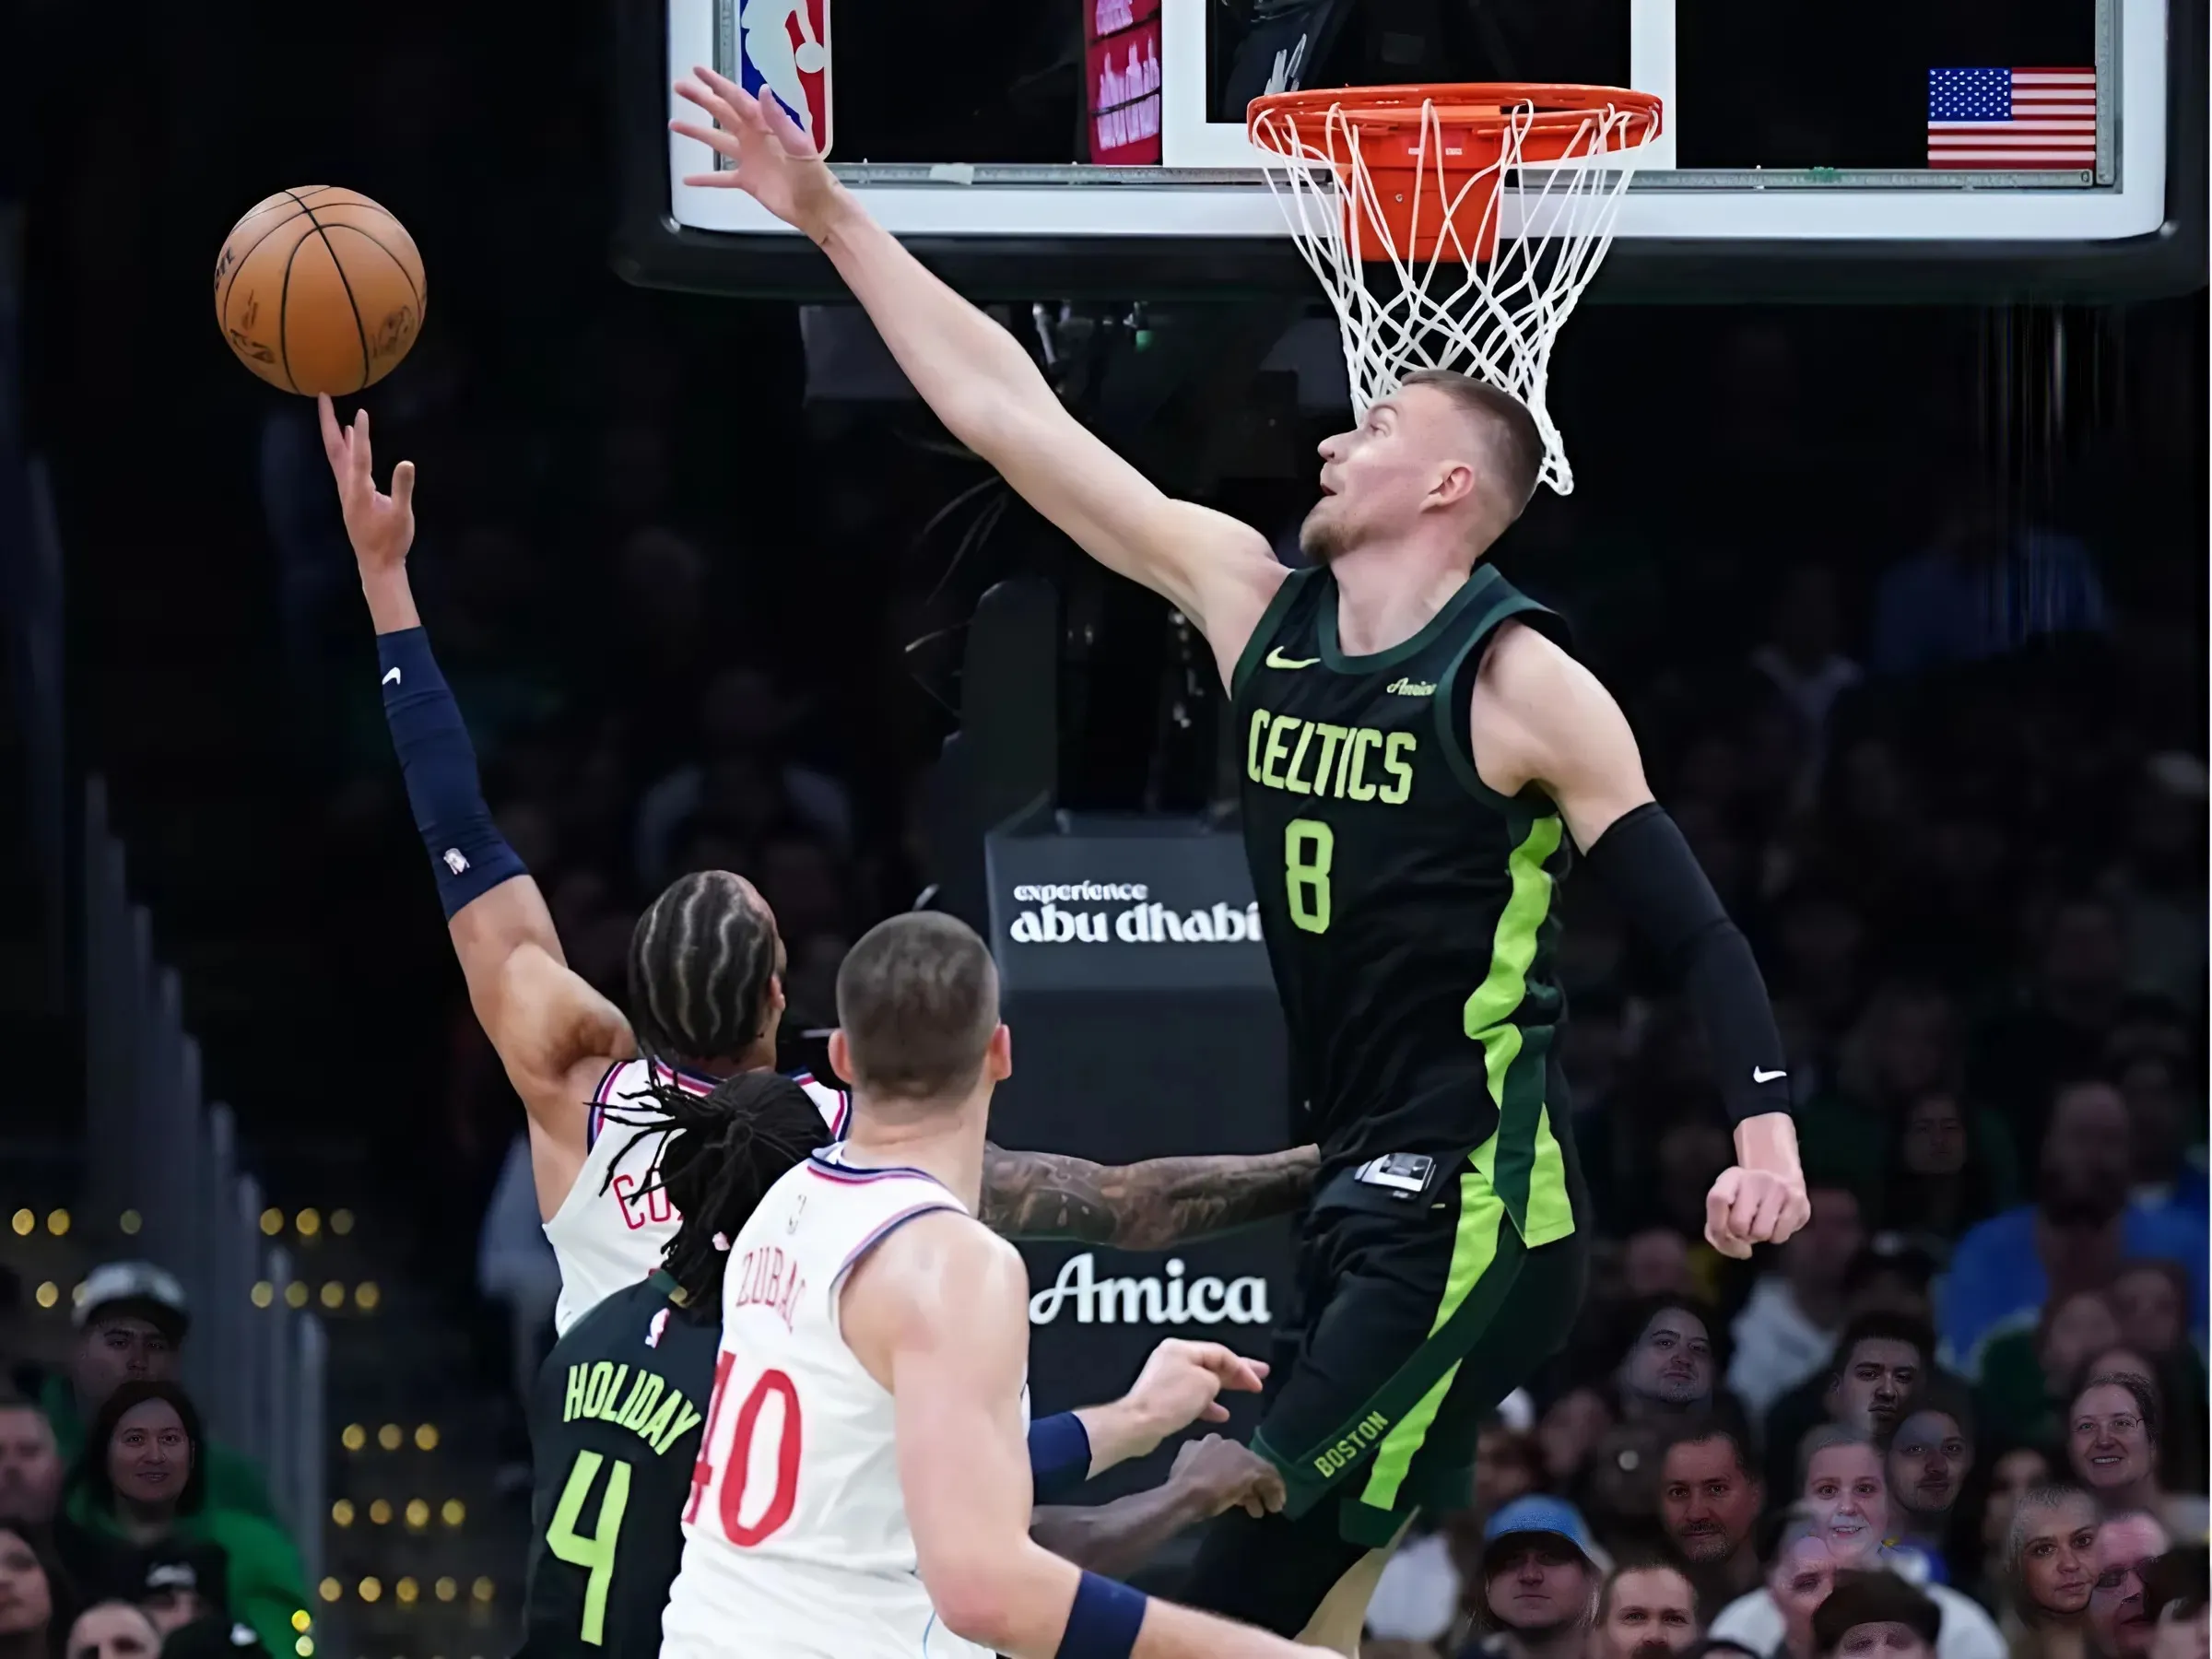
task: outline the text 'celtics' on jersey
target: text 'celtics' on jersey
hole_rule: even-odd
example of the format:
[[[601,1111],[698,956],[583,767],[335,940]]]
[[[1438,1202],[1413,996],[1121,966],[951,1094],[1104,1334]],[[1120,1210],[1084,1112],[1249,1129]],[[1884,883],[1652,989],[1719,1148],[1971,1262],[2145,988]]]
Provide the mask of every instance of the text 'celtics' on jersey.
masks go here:
[[[534,1461],[533,1529],[520,1659],[599,1655],[606,1659],[648,1659],[661,1651],[663,1613],[682,1557],[681,1516],[692,1481],[705,1413],[711,1399],[720,1335],[719,1307],[692,1312],[671,1305],[674,1280],[659,1274],[606,1296],[561,1337],[539,1375],[528,1416]]]
[[[1291,573],[1256,629],[1235,670],[1232,696],[1242,757],[1242,826],[1264,930],[1288,1024],[1296,1080],[1329,1173],[1391,1153],[1472,1154],[1531,1247],[1573,1230],[1568,1148],[1550,1048],[1565,1009],[1551,965],[1556,892],[1572,854],[1557,806],[1533,786],[1508,799],[1481,782],[1468,743],[1468,703],[1483,651],[1509,619],[1563,633],[1557,618],[1483,565],[1417,635],[1386,652],[1352,658],[1338,649],[1335,581],[1324,567]]]

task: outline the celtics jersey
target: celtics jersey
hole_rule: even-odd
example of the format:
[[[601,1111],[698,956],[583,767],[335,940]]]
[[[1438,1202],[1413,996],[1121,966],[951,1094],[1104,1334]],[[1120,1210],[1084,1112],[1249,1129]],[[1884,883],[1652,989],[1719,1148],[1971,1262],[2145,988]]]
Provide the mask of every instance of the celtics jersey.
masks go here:
[[[704,1415],[712,1391],[720,1334],[719,1308],[688,1312],[670,1303],[674,1281],[657,1272],[652,1278],[607,1295],[559,1339],[540,1373],[528,1415],[534,1462],[533,1529],[520,1659],[595,1654],[614,1659],[649,1659],[662,1649],[662,1616],[682,1556],[682,1514],[689,1497]]]
[[[1468,744],[1468,702],[1481,653],[1508,618],[1561,634],[1559,619],[1482,565],[1417,635],[1385,653],[1351,658],[1337,644],[1335,581],[1324,567],[1290,574],[1261,620],[1235,669],[1232,696],[1243,760],[1242,822],[1262,923],[1288,1030],[1294,1070],[1328,1174],[1394,1152],[1428,1153],[1442,1161],[1469,1154],[1530,1246],[1573,1231],[1568,1139],[1550,1053],[1564,1007],[1552,966],[1555,896],[1571,851],[1558,808],[1534,786],[1509,799],[1481,782]]]

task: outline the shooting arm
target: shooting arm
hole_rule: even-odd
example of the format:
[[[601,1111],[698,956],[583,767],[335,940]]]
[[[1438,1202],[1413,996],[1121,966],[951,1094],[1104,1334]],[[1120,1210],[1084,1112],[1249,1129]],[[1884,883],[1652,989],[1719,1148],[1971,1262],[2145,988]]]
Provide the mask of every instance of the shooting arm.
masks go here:
[[[1271,1155],[1166,1158],[1115,1167],[1066,1156],[987,1149],[980,1218],[994,1230],[1009,1238],[1073,1240],[1130,1250],[1159,1250],[1299,1210],[1310,1194],[1318,1166],[1317,1148],[1310,1146]]]
[[[428,850],[474,1010],[527,1110],[542,1210],[550,1215],[571,1182],[586,1151],[585,1102],[608,1064],[633,1052],[631,1035],[620,1012],[568,967],[542,894],[493,822],[481,795],[474,752],[456,704],[429,651],[403,567],[362,574],[364,593],[377,632],[382,697],[413,813]]]
[[[1025,349],[1006,330],[940,281],[840,188],[817,238],[915,388],[954,436],[999,471],[1021,497],[1103,565],[1161,594],[1206,633],[1226,669],[1230,668],[1284,575],[1265,539],[1252,528],[1207,508],[1171,499],[1066,412]]]

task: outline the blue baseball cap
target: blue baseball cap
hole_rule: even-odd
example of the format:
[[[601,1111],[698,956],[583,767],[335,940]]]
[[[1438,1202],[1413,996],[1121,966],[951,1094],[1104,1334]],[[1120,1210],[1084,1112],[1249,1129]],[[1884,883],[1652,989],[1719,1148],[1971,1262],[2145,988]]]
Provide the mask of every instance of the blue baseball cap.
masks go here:
[[[1484,1528],[1484,1562],[1487,1569],[1508,1543],[1532,1535],[1557,1537],[1572,1547],[1594,1570],[1602,1571],[1601,1555],[1583,1517],[1573,1505],[1558,1498],[1532,1494],[1509,1502],[1490,1516]]]

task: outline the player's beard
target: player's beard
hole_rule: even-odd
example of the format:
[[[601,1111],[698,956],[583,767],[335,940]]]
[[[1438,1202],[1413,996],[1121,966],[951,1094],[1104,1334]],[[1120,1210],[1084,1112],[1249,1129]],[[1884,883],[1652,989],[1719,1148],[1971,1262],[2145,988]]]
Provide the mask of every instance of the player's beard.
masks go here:
[[[1324,494],[1309,512],[1300,528],[1299,544],[1301,553],[1317,564],[1330,564],[1348,551],[1355,543],[1352,529],[1346,520],[1342,497]]]

